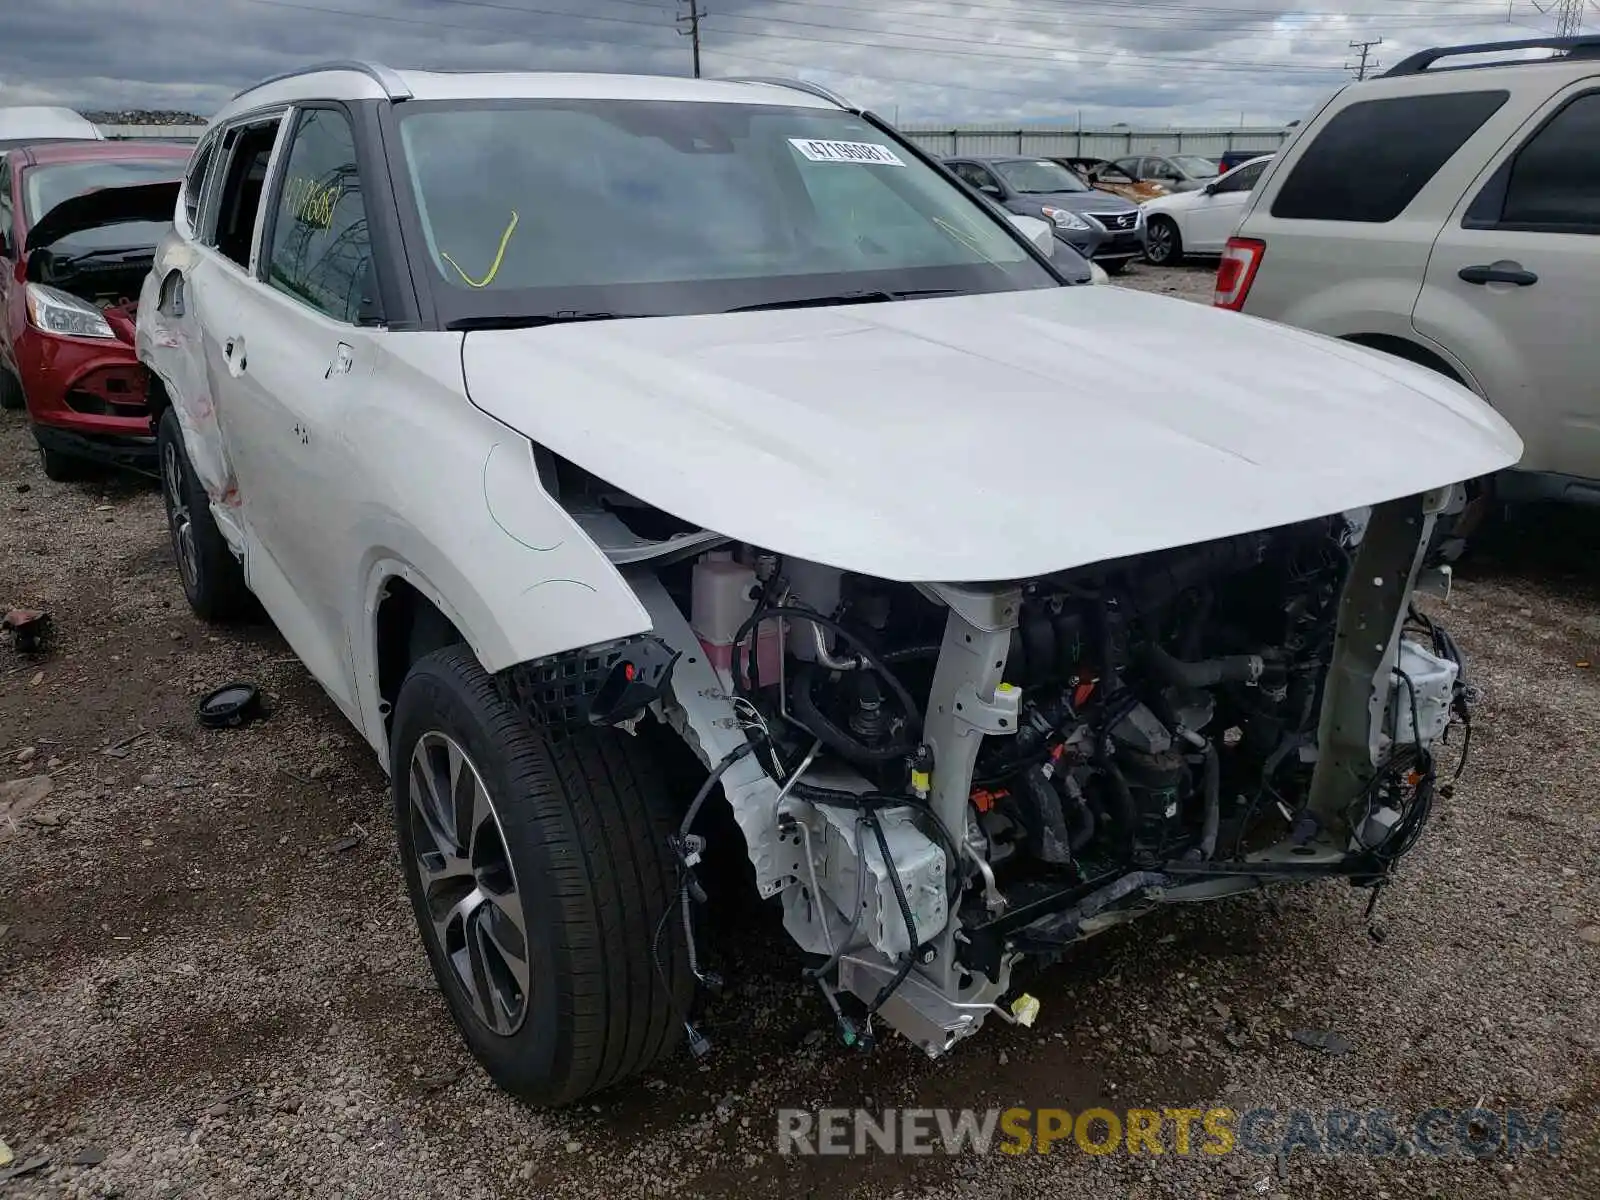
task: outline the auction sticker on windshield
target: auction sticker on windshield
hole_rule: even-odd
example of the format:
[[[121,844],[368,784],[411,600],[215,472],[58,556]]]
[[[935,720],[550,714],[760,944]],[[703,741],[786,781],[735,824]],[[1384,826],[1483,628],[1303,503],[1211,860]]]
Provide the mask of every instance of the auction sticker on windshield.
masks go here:
[[[905,166],[904,162],[890,147],[880,144],[842,141],[790,138],[790,143],[808,160],[822,162],[839,162]]]

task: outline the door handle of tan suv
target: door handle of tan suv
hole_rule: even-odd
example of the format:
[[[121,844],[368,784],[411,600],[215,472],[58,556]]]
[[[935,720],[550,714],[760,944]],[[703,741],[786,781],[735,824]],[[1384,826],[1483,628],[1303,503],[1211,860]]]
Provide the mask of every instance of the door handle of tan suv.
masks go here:
[[[1458,273],[1459,278],[1468,283],[1479,285],[1485,285],[1491,283],[1509,283],[1521,287],[1532,286],[1539,281],[1536,273],[1521,268],[1519,264],[1508,263],[1491,265],[1475,265],[1462,268]]]

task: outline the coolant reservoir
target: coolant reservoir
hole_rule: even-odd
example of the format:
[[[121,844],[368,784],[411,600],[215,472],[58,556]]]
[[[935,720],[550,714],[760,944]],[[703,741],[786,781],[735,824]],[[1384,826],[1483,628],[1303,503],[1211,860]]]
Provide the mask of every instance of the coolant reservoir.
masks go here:
[[[726,687],[731,689],[735,639],[741,627],[754,610],[757,579],[752,568],[721,555],[708,555],[696,564],[692,576],[691,625],[708,659]],[[781,647],[778,620],[763,622],[757,644],[757,670],[762,684],[777,682]]]

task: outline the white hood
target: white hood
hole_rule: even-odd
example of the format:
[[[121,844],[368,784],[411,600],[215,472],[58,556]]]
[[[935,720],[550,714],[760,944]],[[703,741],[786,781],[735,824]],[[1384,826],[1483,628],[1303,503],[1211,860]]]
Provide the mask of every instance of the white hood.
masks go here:
[[[467,334],[462,359],[475,404],[583,469],[681,519],[795,557],[900,581],[976,581],[1020,578],[1317,517],[1476,477],[1516,463],[1522,444],[1507,423],[1468,391],[1422,368],[1348,344],[1241,315],[1119,289],[1079,287],[843,307],[601,322]]]

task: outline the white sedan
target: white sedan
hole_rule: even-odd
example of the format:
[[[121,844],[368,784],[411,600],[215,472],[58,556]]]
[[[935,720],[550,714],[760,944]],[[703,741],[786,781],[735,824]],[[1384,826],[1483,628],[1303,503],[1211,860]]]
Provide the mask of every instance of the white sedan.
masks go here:
[[[1239,221],[1252,189],[1259,180],[1272,156],[1266,155],[1242,164],[1198,190],[1162,196],[1143,203],[1148,231],[1147,259],[1157,265],[1177,265],[1186,254],[1221,254]]]

